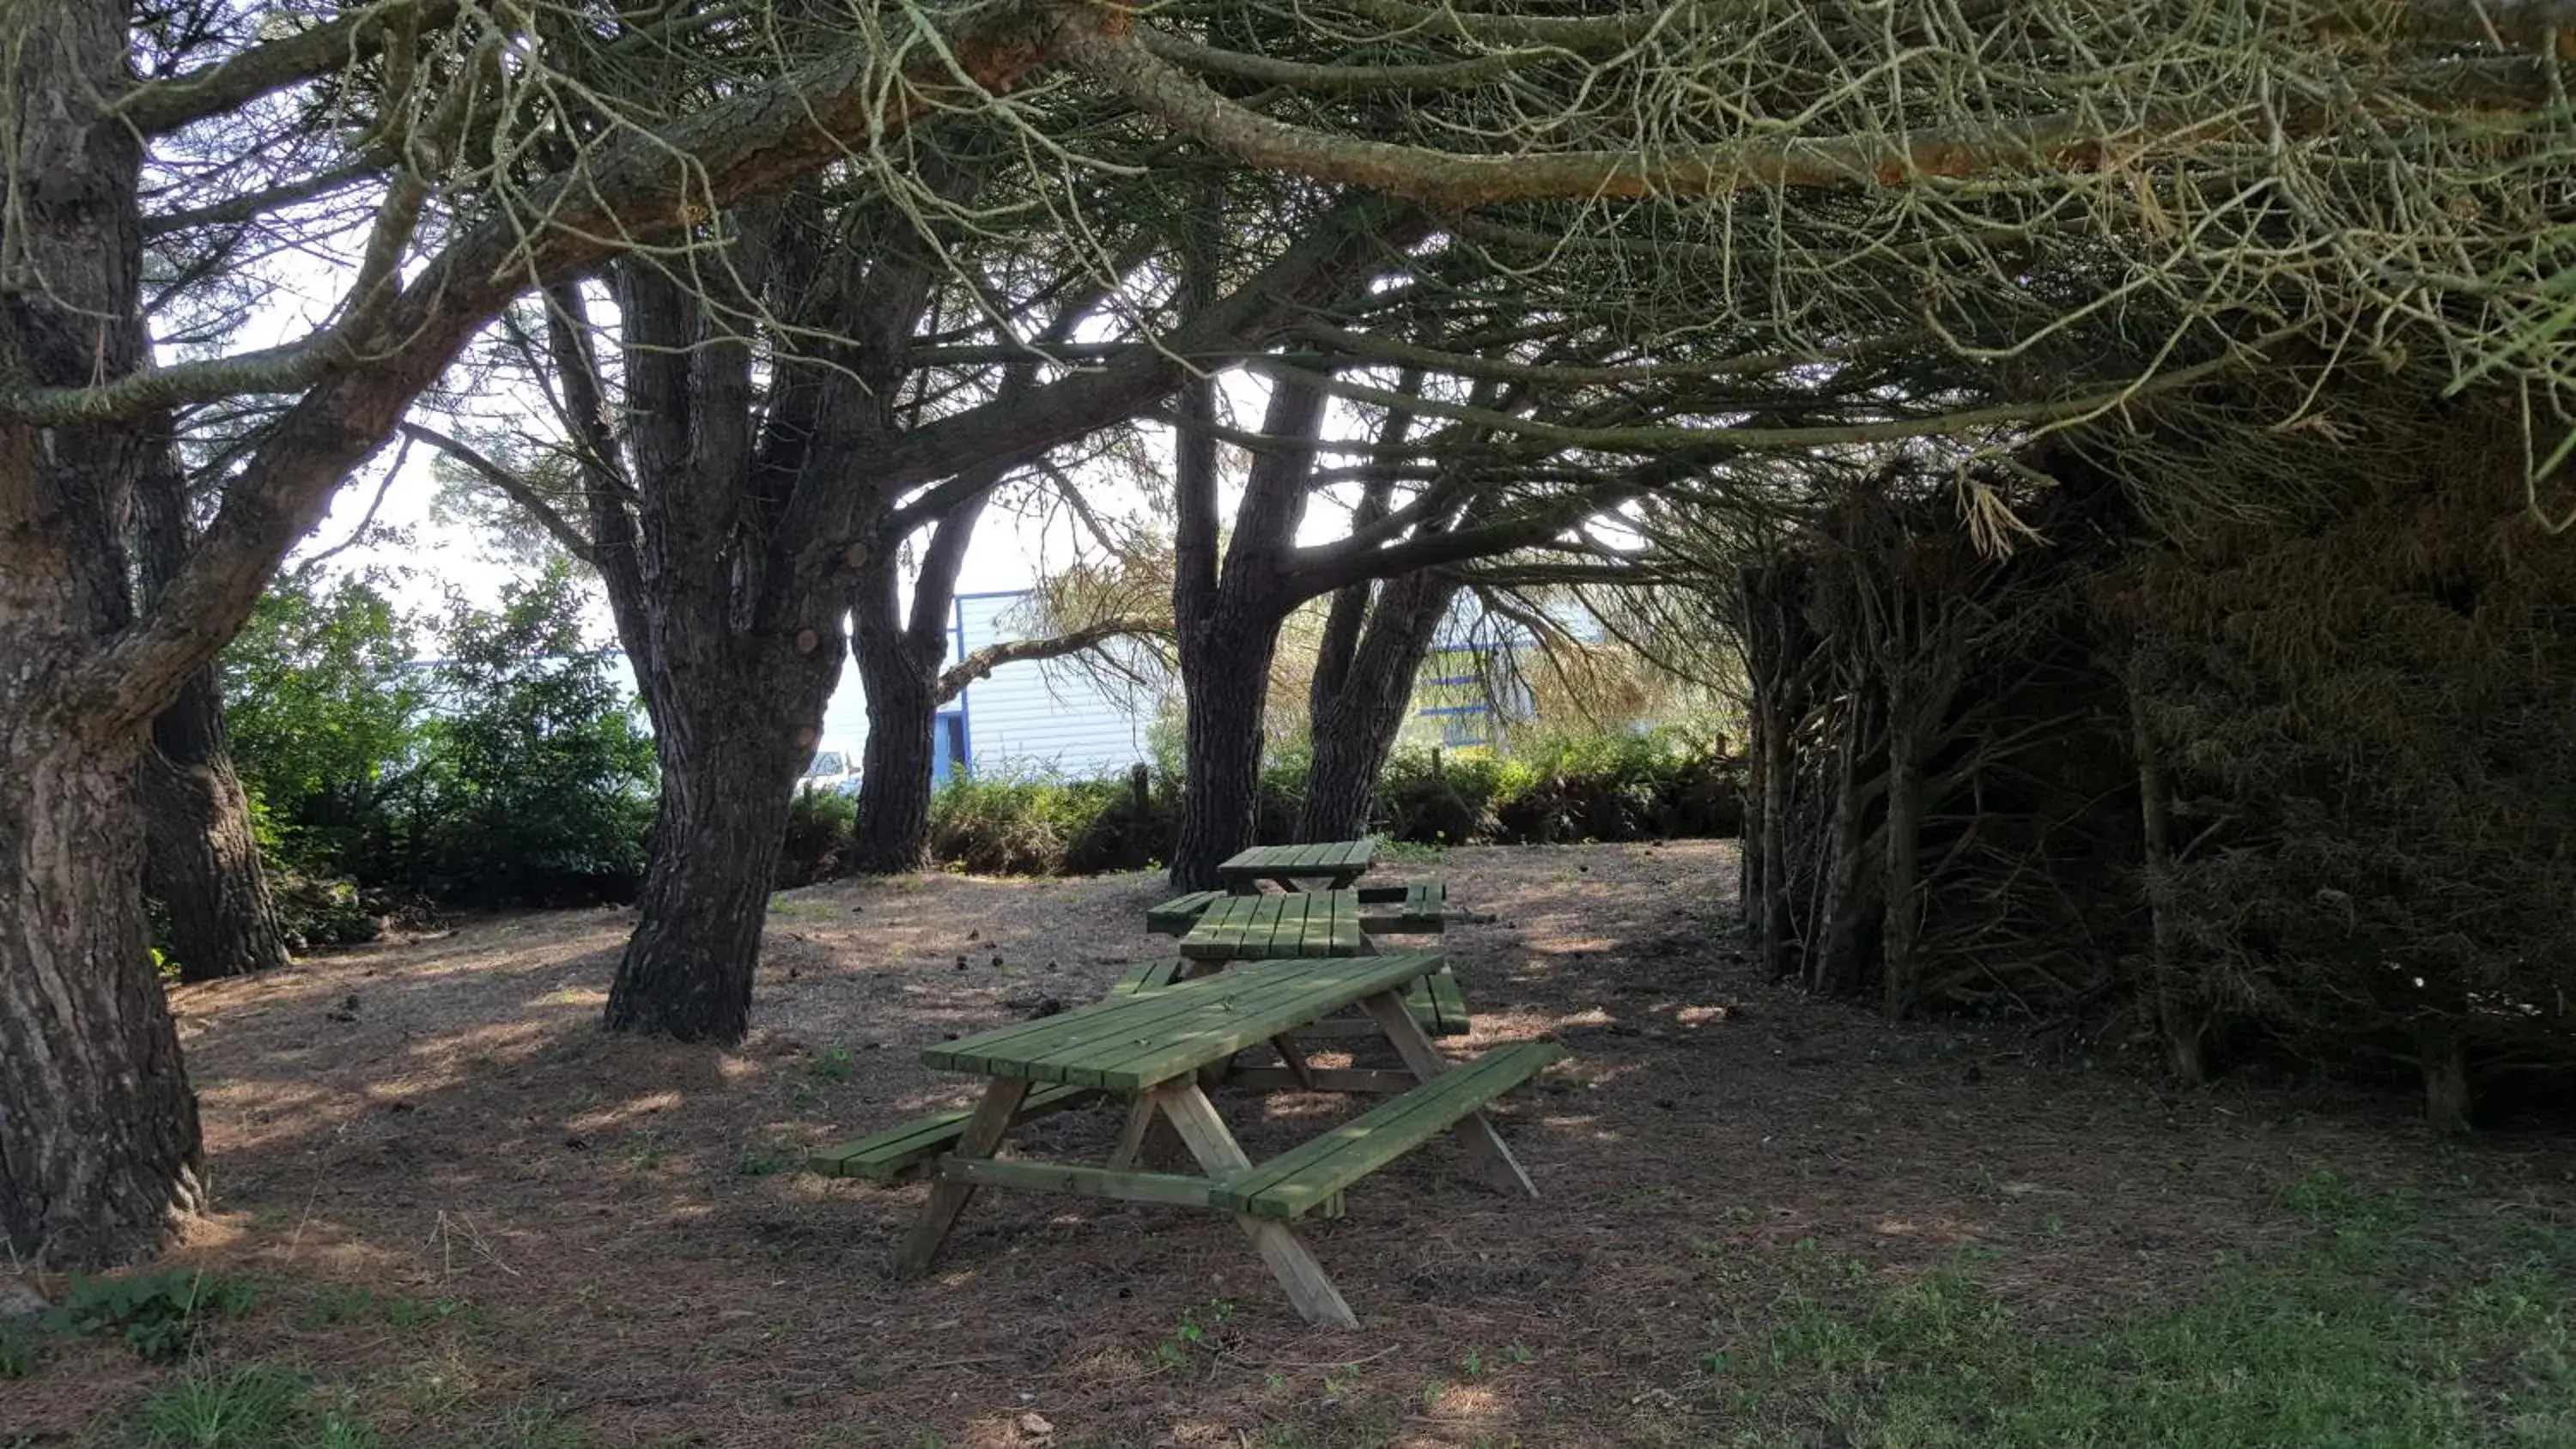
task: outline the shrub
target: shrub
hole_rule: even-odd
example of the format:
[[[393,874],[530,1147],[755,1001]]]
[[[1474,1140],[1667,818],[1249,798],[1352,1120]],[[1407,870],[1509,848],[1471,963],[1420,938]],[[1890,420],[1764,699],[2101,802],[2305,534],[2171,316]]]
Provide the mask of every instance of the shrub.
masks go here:
[[[652,744],[636,719],[637,707],[616,682],[608,653],[587,646],[581,624],[582,595],[570,565],[558,560],[533,584],[508,590],[497,613],[456,606],[445,638],[450,655],[436,670],[442,710],[425,725],[420,795],[427,881],[440,894],[481,903],[559,904],[585,900],[631,900],[642,876],[656,773]]]
[[[1392,840],[1430,845],[1638,839],[1739,833],[1742,824],[1739,761],[1722,754],[1713,738],[1668,728],[1638,735],[1573,736],[1537,741],[1507,759],[1482,750],[1438,753],[1425,749],[1397,750],[1380,778],[1372,827]],[[1178,792],[1169,776],[1156,776],[1141,796],[1132,778],[1078,781],[1042,774],[1006,774],[954,780],[933,796],[931,856],[951,868],[987,874],[1081,874],[1148,866],[1165,856],[1174,833]],[[1300,750],[1266,762],[1257,799],[1258,840],[1286,841],[1303,798],[1308,760]]]
[[[156,1360],[176,1359],[197,1346],[215,1317],[238,1317],[254,1305],[257,1294],[250,1284],[193,1270],[178,1269],[118,1278],[74,1275],[62,1302],[38,1318],[40,1329],[61,1336],[118,1335],[140,1356]]]
[[[930,854],[942,864],[981,874],[1089,873],[1141,867],[1160,857],[1168,847],[1172,816],[1168,792],[1148,787],[1140,809],[1133,777],[1076,781],[1049,774],[999,774],[954,778],[933,797]]]
[[[426,898],[544,904],[631,897],[641,877],[655,775],[652,748],[608,653],[589,646],[582,631],[583,592],[569,567],[560,562],[486,612],[456,602],[436,626],[402,617],[373,580],[343,580],[326,588],[290,579],[273,591],[223,661],[227,724],[290,946],[372,939],[378,919]],[[425,635],[445,657],[424,666],[411,657]]]
[[[856,798],[837,791],[800,790],[791,803],[782,848],[776,886],[782,890],[838,876],[854,837]]]
[[[1507,759],[1479,749],[1445,754],[1417,749],[1397,751],[1380,778],[1377,824],[1394,838],[1432,844],[1610,841],[1740,834],[1743,811],[1738,762],[1722,753],[1713,739],[1671,726],[1642,733],[1544,737],[1525,742]]]
[[[429,678],[410,664],[420,629],[396,610],[373,578],[342,579],[326,587],[290,575],[272,587],[220,661],[226,731],[237,772],[251,800],[262,854],[273,866],[323,877],[344,876],[393,849],[396,824],[389,805],[415,755]]]

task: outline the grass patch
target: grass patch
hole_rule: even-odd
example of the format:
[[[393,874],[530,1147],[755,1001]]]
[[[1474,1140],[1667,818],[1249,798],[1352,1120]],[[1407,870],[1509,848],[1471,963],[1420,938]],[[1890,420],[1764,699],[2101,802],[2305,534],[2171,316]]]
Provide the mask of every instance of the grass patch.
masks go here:
[[[2564,1229],[2427,1215],[2403,1199],[2366,1197],[2325,1179],[2295,1189],[2284,1205],[2312,1228],[2307,1242],[2270,1258],[2223,1257],[2192,1293],[2076,1334],[2028,1326],[1978,1282],[1968,1260],[1893,1288],[1838,1293],[1822,1274],[1816,1295],[1791,1294],[1752,1351],[1716,1348],[1701,1363],[1750,1410],[1801,1403],[1852,1446],[2003,1449],[2156,1444],[2174,1449],[2235,1449],[2288,1444],[2400,1449],[2469,1444],[2576,1449],[2576,1259]],[[1779,1438],[1758,1434],[1745,1443],[1805,1443],[1810,1424]]]
[[[132,1413],[127,1440],[145,1449],[380,1449],[386,1442],[374,1428],[349,1410],[345,1400],[317,1393],[303,1376],[273,1365],[255,1362],[222,1369],[199,1360],[143,1399]]]

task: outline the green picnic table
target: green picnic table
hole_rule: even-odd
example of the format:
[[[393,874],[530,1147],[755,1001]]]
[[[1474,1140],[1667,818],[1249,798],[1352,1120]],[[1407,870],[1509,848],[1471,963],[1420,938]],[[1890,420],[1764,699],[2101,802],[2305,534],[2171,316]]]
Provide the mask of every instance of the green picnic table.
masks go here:
[[[814,1158],[817,1171],[885,1178],[924,1165],[935,1179],[931,1195],[895,1256],[899,1276],[926,1272],[978,1187],[1014,1187],[1207,1208],[1232,1214],[1307,1321],[1345,1327],[1357,1324],[1350,1309],[1291,1224],[1312,1213],[1336,1209],[1346,1188],[1445,1130],[1468,1150],[1485,1180],[1502,1190],[1536,1196],[1533,1187],[1480,1109],[1564,1054],[1551,1043],[1500,1046],[1454,1068],[1404,1007],[1406,988],[1446,964],[1437,952],[1297,962],[1295,970],[1228,970],[943,1044],[924,1052],[928,1065],[987,1079],[979,1106],[910,1123]],[[1316,1090],[1387,1091],[1392,1084],[1369,1079],[1407,1076],[1398,1094],[1265,1163],[1253,1164],[1227,1126],[1203,1079]],[[1013,1125],[1101,1093],[1129,1103],[1125,1128],[1104,1166],[1030,1161],[996,1155]],[[1405,1063],[1406,1072],[1329,1072],[1308,1067],[1290,1039],[1301,1029],[1355,1004],[1363,1008]],[[1168,1122],[1201,1170],[1197,1174],[1137,1170],[1136,1154],[1157,1118]],[[1236,1055],[1269,1043],[1279,1052],[1280,1068],[1236,1068]]]
[[[1217,866],[1218,878],[1231,894],[1246,895],[1257,893],[1265,880],[1292,892],[1304,889],[1298,882],[1321,879],[1333,890],[1349,886],[1372,866],[1376,844],[1371,839],[1247,848]]]

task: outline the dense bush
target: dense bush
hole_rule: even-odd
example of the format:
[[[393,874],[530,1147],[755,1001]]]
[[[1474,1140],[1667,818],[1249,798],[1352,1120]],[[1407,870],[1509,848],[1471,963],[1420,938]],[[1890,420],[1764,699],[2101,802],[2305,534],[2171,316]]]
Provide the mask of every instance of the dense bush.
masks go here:
[[[411,865],[434,895],[480,903],[555,903],[631,898],[642,876],[656,775],[653,748],[614,672],[610,653],[587,646],[581,625],[582,594],[569,566],[557,563],[532,584],[507,590],[497,613],[455,606],[444,634],[449,656],[436,666],[437,708],[423,723],[417,764],[420,854]]]
[[[1714,741],[1670,727],[1642,733],[1552,737],[1523,743],[1506,757],[1480,752],[1444,755],[1430,750],[1398,750],[1379,781],[1378,826],[1396,839],[1433,843],[1548,843],[1736,835],[1742,827],[1742,807],[1736,762],[1722,754]]]
[[[1381,778],[1370,828],[1395,840],[1431,844],[1538,843],[1734,835],[1741,829],[1740,764],[1703,736],[1671,727],[1639,734],[1571,736],[1530,741],[1508,756],[1399,749]],[[934,796],[931,849],[934,860],[954,868],[985,874],[1076,874],[1148,866],[1167,855],[1178,795],[1173,776],[1161,771],[1141,798],[1130,779],[1075,781],[1050,776],[1016,775],[956,780]],[[1308,761],[1302,752],[1283,752],[1264,764],[1257,805],[1258,839],[1284,842],[1302,802]]]
[[[1076,781],[1047,775],[1000,775],[952,780],[933,797],[930,848],[935,861],[961,869],[984,874],[1083,874],[1148,866],[1167,854],[1174,819],[1172,791],[1148,785],[1140,799],[1134,776]]]
[[[456,604],[434,623],[403,617],[374,579],[282,580],[223,659],[227,730],[253,811],[283,930],[292,946],[369,939],[381,918],[432,901],[545,904],[630,897],[641,876],[654,779],[652,748],[606,654],[584,641],[581,593],[572,573],[559,566],[506,593],[493,612]],[[443,657],[418,663],[423,647]]]
[[[791,804],[780,857],[778,887],[792,888],[839,875],[853,839],[856,816],[856,797],[837,790],[800,789]]]

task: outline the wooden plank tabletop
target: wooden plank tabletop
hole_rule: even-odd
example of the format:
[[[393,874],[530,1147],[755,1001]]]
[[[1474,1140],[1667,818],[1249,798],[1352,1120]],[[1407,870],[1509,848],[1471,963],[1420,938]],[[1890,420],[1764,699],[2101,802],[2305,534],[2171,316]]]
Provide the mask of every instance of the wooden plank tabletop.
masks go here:
[[[1370,950],[1362,926],[1363,908],[1355,891],[1346,889],[1273,895],[1228,897],[1212,902],[1178,943],[1182,956],[1196,960],[1300,959],[1359,956]]]
[[[1446,964],[1440,952],[1416,952],[1306,963],[1291,971],[1239,970],[1177,983],[1147,994],[1120,994],[1068,1012],[942,1044],[924,1052],[923,1060],[933,1068],[1036,1081],[1058,1082],[1132,1093],[1155,1086],[1321,1019],[1368,997],[1401,990]]]
[[[1359,840],[1277,846],[1252,847],[1229,858],[1218,866],[1220,877],[1259,879],[1352,875],[1366,871],[1374,861],[1375,841]]]

